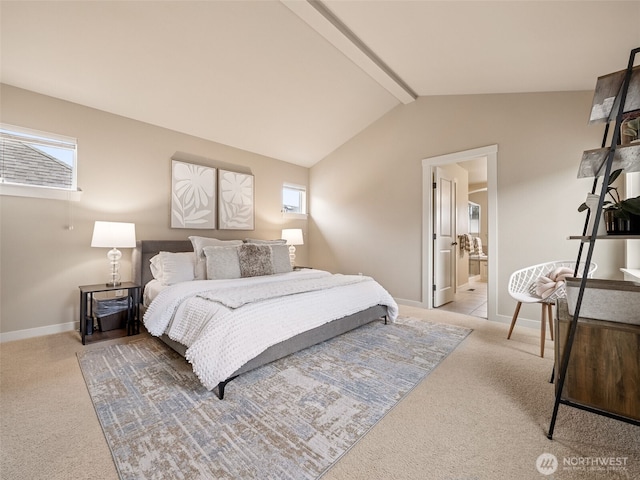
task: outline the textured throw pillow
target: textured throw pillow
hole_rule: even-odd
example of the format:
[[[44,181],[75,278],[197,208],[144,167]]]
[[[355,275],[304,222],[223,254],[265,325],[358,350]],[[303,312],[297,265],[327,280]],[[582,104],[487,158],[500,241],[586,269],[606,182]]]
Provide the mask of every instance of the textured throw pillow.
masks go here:
[[[153,277],[164,285],[171,285],[182,282],[194,280],[194,256],[192,252],[161,252],[150,259],[150,268]]]
[[[238,253],[241,277],[249,277],[274,274],[271,256],[271,245],[246,244],[239,246]]]
[[[241,278],[238,250],[239,246],[208,246],[203,249],[206,259],[206,265],[207,279],[212,280]]]
[[[282,273],[291,272],[293,269],[290,259],[289,254],[289,249],[287,245],[281,244],[283,245],[271,245],[273,269],[273,273]]]
[[[221,240],[213,238],[196,236],[190,236],[189,239],[192,243],[195,254],[195,260],[196,264],[195,269],[195,280],[202,280],[206,279],[206,259],[203,250],[205,246],[221,246],[242,245],[242,240]]]

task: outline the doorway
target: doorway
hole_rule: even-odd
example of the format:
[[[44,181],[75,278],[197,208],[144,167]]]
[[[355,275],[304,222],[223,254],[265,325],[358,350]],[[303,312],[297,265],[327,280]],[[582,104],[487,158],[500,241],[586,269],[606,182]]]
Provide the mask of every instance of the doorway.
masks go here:
[[[487,293],[487,319],[495,319],[497,304],[497,298],[496,275],[498,263],[497,254],[497,164],[497,144],[470,150],[462,151],[440,156],[427,158],[422,160],[423,174],[423,221],[422,302],[424,307],[430,309],[434,308],[434,277],[437,273],[434,268],[434,240],[435,236],[434,217],[433,175],[436,167],[467,162],[482,157],[486,157],[487,185],[487,233],[489,238],[487,263],[488,267],[486,287]]]

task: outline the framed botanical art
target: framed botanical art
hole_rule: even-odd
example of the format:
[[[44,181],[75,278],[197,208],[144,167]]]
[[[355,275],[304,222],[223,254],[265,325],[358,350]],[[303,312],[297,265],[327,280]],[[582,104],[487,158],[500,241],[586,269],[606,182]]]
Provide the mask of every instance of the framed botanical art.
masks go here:
[[[228,171],[220,169],[218,180],[218,220],[220,229],[237,230],[254,230],[254,179],[253,175]]]
[[[216,169],[204,166],[172,160],[171,213],[171,228],[210,229],[216,229]]]

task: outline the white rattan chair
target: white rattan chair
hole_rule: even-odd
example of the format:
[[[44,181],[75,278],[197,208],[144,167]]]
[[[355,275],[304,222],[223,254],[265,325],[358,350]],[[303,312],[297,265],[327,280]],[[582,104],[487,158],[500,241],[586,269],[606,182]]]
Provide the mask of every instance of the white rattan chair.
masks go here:
[[[536,280],[540,277],[548,274],[559,267],[566,267],[574,270],[576,265],[576,261],[554,261],[532,266],[513,272],[509,280],[508,289],[510,295],[518,302],[514,313],[507,338],[509,340],[512,334],[522,303],[540,303],[542,308],[541,319],[541,335],[540,356],[544,358],[544,352],[546,332],[545,332],[547,320],[549,324],[551,340],[553,340],[553,323],[552,306],[558,298],[562,298],[566,296],[566,291],[564,283],[555,290],[547,297],[543,299],[539,296],[535,294],[535,288]],[[597,268],[596,264],[591,262],[588,274],[589,278]],[[578,276],[582,275],[584,271],[584,264],[582,262],[578,271]]]

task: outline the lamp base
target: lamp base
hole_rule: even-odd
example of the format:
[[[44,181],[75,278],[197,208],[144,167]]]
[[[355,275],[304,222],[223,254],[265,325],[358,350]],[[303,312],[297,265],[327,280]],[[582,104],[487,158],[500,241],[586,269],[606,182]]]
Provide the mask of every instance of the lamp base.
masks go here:
[[[295,257],[296,257],[295,253],[296,249],[294,245],[290,245],[289,247],[289,251],[290,263],[292,267],[295,266]]]
[[[119,268],[119,261],[122,256],[121,252],[116,248],[112,248],[107,254],[107,258],[109,259],[111,268],[111,280],[105,284],[110,287],[116,287],[121,285],[120,279]]]

